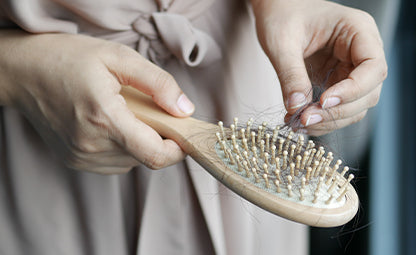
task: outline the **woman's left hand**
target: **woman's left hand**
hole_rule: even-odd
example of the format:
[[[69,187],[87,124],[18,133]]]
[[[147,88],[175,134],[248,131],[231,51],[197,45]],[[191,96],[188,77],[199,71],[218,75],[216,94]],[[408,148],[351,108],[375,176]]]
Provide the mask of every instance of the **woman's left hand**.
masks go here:
[[[387,66],[384,54],[382,41],[375,23],[370,15],[362,11],[326,1],[316,0],[252,0],[259,40],[275,69],[279,78],[283,94],[285,106],[288,112],[285,119],[288,120],[299,108],[312,100],[312,84],[322,86],[324,90],[317,103],[306,108],[300,116],[301,128],[304,132],[310,135],[322,135],[359,121],[366,115],[368,109],[376,105],[379,99],[382,83],[387,75]]]

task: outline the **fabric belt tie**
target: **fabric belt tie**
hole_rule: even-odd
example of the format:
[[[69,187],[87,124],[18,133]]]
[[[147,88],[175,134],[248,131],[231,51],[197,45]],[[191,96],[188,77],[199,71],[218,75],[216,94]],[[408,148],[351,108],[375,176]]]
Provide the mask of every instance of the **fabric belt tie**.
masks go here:
[[[188,19],[184,16],[172,13],[160,12],[156,12],[149,15],[141,15],[132,25],[133,29],[140,35],[137,46],[137,51],[145,57],[158,64],[162,64],[173,55],[183,62],[187,65],[193,67],[197,66],[202,67],[210,64],[222,57],[220,48],[211,36],[204,32],[194,27]]]

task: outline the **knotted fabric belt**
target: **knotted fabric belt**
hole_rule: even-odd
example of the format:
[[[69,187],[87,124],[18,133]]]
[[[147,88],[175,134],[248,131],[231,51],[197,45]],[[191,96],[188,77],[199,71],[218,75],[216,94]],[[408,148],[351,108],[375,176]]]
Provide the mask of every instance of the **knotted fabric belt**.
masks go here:
[[[194,67],[198,66],[202,67],[208,65],[221,58],[221,52],[220,48],[213,38],[205,32],[195,28],[187,18],[178,14],[163,12],[157,12],[150,14],[143,14],[134,21],[132,25],[133,29],[139,36],[137,43],[137,49],[140,54],[158,64],[163,64],[165,60],[169,58],[173,55],[190,67]]]

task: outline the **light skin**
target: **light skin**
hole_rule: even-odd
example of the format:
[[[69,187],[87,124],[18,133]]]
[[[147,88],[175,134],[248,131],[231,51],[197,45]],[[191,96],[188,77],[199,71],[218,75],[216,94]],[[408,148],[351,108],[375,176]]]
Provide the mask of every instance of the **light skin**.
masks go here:
[[[366,114],[368,109],[376,105],[379,99],[382,83],[387,75],[387,66],[384,54],[382,41],[373,18],[365,12],[329,2],[318,0],[277,0],[271,1],[251,0],[256,18],[256,24],[259,40],[277,72],[281,85],[285,106],[288,112],[286,120],[290,118],[302,105],[311,101],[311,80],[321,83],[329,76],[325,90],[319,100],[319,104],[308,107],[302,114],[300,118],[303,127],[300,131],[314,136],[322,135],[354,123],[362,119]]]
[[[150,62],[133,50],[123,45],[79,35],[55,34],[31,35],[14,31],[3,31],[0,41],[0,83],[3,91],[1,100],[3,104],[15,107],[25,115],[44,139],[62,158],[67,166],[71,168],[105,174],[115,174],[127,172],[140,162],[153,169],[158,169],[182,160],[185,155],[178,145],[172,140],[162,138],[151,128],[135,118],[128,109],[123,98],[119,93],[122,84],[132,86],[152,96],[155,102],[173,116],[184,117],[191,115],[195,107],[184,95],[171,75]]]
[[[105,174],[125,173],[140,162],[153,169],[159,169],[182,160],[186,156],[176,143],[169,139],[163,139],[151,128],[135,118],[129,110],[119,92],[122,85],[129,85],[152,96],[155,102],[173,116],[186,117],[193,113],[194,105],[189,101],[171,75],[153,64],[128,47],[115,43],[80,35],[54,34],[30,35],[20,31],[1,31],[0,36],[0,104],[17,108],[25,115],[47,143],[60,155],[67,166],[71,168]],[[378,30],[370,16],[360,11],[323,1],[298,0],[294,1],[262,0],[252,0],[259,40],[274,66],[279,77],[289,118],[303,104],[310,100],[311,83],[306,66],[312,67],[313,78],[321,79],[331,70],[328,87],[322,95],[318,105],[309,107],[301,116],[304,132],[314,135],[320,135],[353,123],[363,118],[367,110],[378,102],[382,82],[388,74]],[[298,101],[291,99],[294,94]]]

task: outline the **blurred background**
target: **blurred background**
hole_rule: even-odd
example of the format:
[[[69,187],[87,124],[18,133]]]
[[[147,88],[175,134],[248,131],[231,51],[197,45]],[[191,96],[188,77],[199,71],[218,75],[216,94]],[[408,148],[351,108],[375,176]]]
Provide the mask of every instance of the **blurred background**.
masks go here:
[[[360,197],[361,205],[358,215],[353,221],[343,227],[323,229],[315,228],[310,228],[310,241],[311,255],[342,254],[367,255],[412,255],[416,253],[416,165],[413,161],[416,157],[416,14],[416,2],[409,0],[351,0],[337,2],[364,10],[372,14],[378,25],[383,38],[389,69],[389,76],[384,83],[380,101],[377,107],[371,110],[366,119],[359,123],[319,139],[333,147],[338,151],[339,155],[343,155],[345,163],[359,169],[356,173],[356,187]]]

